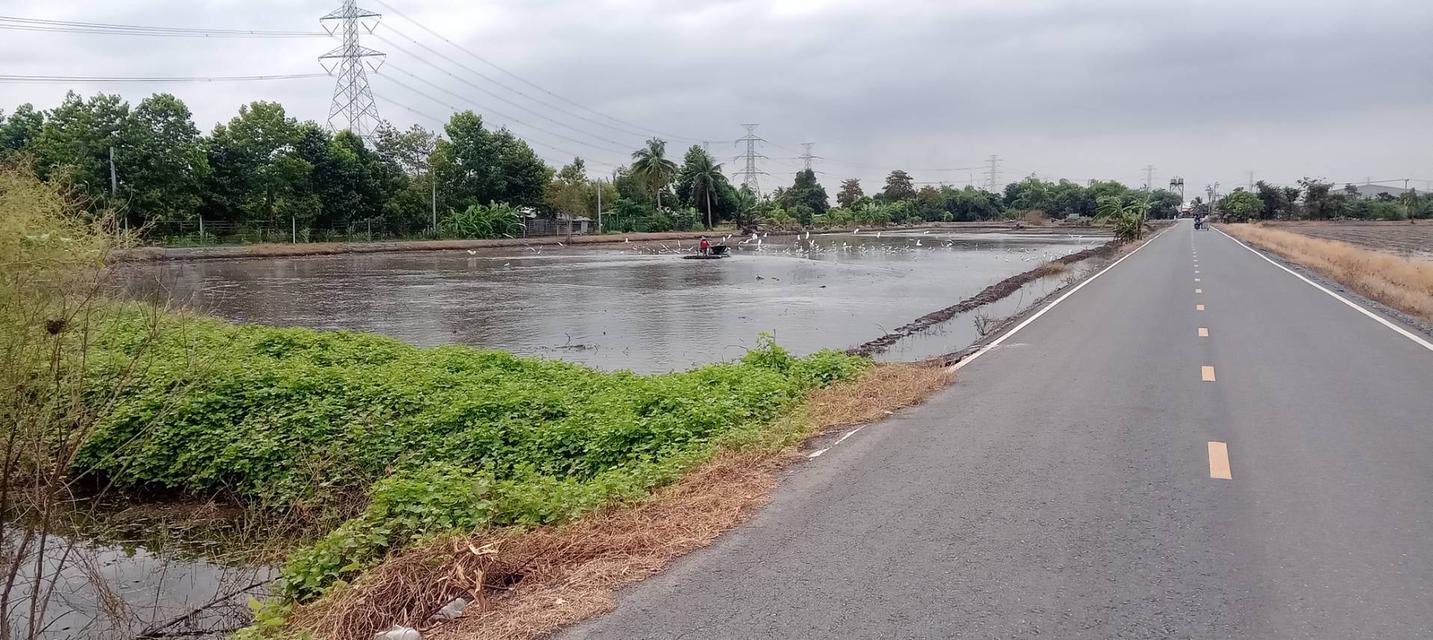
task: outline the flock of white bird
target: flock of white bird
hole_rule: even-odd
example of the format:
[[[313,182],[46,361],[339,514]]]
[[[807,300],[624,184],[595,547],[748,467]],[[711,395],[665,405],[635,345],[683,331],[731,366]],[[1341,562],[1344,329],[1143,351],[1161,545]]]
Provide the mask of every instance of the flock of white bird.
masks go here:
[[[787,255],[806,256],[826,254],[891,255],[905,253],[919,249],[957,249],[956,240],[930,236],[930,230],[917,234],[897,234],[883,237],[882,231],[863,236],[858,228],[851,235],[841,234],[825,237],[818,235],[814,240],[810,231],[797,234],[795,242],[766,243],[769,234],[752,234],[733,243],[732,239],[737,236],[730,234],[719,239],[713,244],[727,244],[733,251],[758,252],[769,255]],[[639,244],[621,252],[649,255],[670,255],[691,253],[697,244],[678,241],[673,244],[661,242],[650,245]],[[1011,253],[1024,255],[1004,256],[1001,260],[1028,262],[1047,259],[1039,248],[1012,248]],[[884,240],[878,243],[857,241],[853,244],[850,235]],[[898,237],[909,242],[895,242]]]

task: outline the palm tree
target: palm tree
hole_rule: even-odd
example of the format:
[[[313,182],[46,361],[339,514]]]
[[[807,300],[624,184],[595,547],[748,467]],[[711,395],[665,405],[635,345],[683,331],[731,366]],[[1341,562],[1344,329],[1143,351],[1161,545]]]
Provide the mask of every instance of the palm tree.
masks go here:
[[[683,181],[690,178],[693,197],[699,189],[703,194],[706,206],[706,226],[709,230],[713,228],[712,193],[725,178],[721,171],[722,164],[714,162],[713,158],[704,151],[699,154],[692,154],[688,156],[688,161],[683,168],[684,176]]]
[[[660,195],[662,190],[671,182],[677,170],[676,164],[665,157],[666,142],[658,138],[653,138],[647,141],[647,146],[632,153],[632,157],[634,161],[630,170],[632,174],[654,191],[657,209],[661,209]]]

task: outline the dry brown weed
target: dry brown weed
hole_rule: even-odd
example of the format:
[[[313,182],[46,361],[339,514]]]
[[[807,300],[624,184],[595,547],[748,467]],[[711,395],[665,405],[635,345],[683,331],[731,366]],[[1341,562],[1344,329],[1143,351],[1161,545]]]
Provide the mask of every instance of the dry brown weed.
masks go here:
[[[1363,295],[1428,321],[1433,321],[1433,262],[1415,260],[1363,248],[1344,242],[1309,237],[1300,234],[1259,225],[1234,224],[1223,226],[1231,235],[1337,280]]]

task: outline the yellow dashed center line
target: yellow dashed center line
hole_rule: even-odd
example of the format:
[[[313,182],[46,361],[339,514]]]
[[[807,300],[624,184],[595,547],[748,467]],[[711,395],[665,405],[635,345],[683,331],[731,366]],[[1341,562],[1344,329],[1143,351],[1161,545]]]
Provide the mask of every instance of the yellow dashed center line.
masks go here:
[[[1209,471],[1211,479],[1218,479],[1231,480],[1232,478],[1228,454],[1227,444],[1223,442],[1218,442],[1212,441],[1208,443],[1209,467]]]
[[[1209,330],[1201,326],[1198,330],[1198,337],[1209,337]]]
[[[1206,382],[1216,382],[1215,369],[1211,366],[1203,366],[1201,370],[1202,380]]]
[[[1195,293],[1198,294],[1202,294],[1202,289],[1196,288]]]

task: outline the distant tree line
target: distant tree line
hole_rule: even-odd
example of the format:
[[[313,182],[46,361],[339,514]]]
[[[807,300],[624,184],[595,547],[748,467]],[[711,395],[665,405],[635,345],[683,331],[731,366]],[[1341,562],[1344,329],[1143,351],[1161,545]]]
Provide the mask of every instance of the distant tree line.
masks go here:
[[[1223,218],[1233,221],[1292,219],[1311,219],[1315,220],[1342,219],[1394,220],[1433,218],[1433,199],[1420,194],[1413,188],[1398,195],[1382,192],[1367,197],[1361,194],[1356,186],[1349,184],[1338,190],[1333,183],[1305,177],[1299,181],[1297,186],[1276,186],[1263,181],[1256,182],[1254,191],[1239,187],[1217,200],[1215,208]]]
[[[256,102],[243,106],[233,118],[204,135],[185,104],[171,94],[155,94],[132,106],[116,95],[99,94],[86,98],[72,92],[55,108],[42,111],[27,104],[0,116],[0,161],[25,162],[42,178],[60,178],[79,195],[119,212],[125,224],[160,237],[193,234],[200,219],[212,229],[303,231],[304,239],[324,239],[325,235],[362,232],[387,236],[489,237],[522,234],[524,217],[596,218],[600,201],[606,231],[688,230],[733,223],[737,226],[869,225],[988,220],[1037,212],[1052,218],[1097,215],[1101,199],[1114,197],[1129,202],[1149,200],[1149,217],[1173,217],[1180,203],[1177,195],[1161,190],[1146,193],[1112,181],[1050,182],[1031,177],[1008,185],[1001,194],[974,187],[917,185],[906,170],[891,171],[880,191],[867,195],[856,178],[843,181],[832,205],[827,192],[810,169],[796,174],[792,183],[761,197],[731,183],[716,160],[699,145],[688,148],[679,163],[669,157],[666,141],[654,138],[632,153],[631,163],[595,180],[580,157],[554,170],[523,140],[504,128],[491,129],[472,111],[453,114],[440,133],[417,126],[404,130],[382,125],[368,142],[347,131],[331,132],[319,124],[290,117],[278,102]]]

